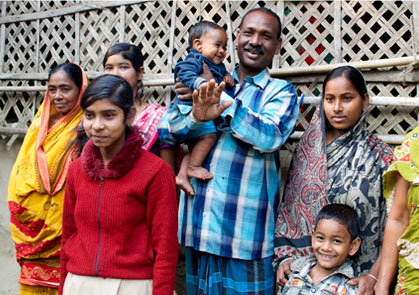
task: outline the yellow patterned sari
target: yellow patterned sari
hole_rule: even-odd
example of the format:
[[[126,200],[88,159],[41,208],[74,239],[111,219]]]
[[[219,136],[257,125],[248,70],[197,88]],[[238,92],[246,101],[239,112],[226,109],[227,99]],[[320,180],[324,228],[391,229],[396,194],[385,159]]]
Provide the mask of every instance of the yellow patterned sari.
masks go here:
[[[56,294],[59,283],[62,224],[62,218],[65,184],[68,167],[72,159],[72,144],[76,135],[75,130],[82,117],[82,111],[80,107],[81,91],[76,105],[70,112],[49,127],[49,121],[56,113],[50,102],[48,88],[44,100],[29,128],[23,142],[10,176],[8,191],[8,200],[11,217],[11,233],[16,249],[16,258],[21,267],[19,282],[21,286],[20,294]],[[83,80],[82,91],[87,86],[87,78],[83,71]]]

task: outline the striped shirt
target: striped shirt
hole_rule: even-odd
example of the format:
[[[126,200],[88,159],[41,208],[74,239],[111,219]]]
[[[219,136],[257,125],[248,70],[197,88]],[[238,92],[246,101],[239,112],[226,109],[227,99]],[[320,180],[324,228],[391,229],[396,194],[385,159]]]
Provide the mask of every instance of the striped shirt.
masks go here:
[[[214,122],[217,127],[218,140],[203,164],[212,174],[214,178],[206,181],[191,179],[195,192],[195,197],[189,197],[182,193],[180,202],[179,219],[179,240],[182,245],[191,246],[196,250],[225,257],[250,260],[256,260],[273,255],[273,242],[276,213],[279,199],[279,190],[281,183],[279,165],[279,150],[290,134],[296,122],[299,111],[296,92],[294,86],[286,81],[271,78],[267,69],[253,77],[246,77],[242,85],[237,83],[234,99],[223,92],[221,101],[232,100],[233,104]],[[175,107],[169,109],[159,128],[159,134],[162,140],[168,142],[183,142],[190,131],[196,130],[203,122],[197,121],[190,112]],[[238,81],[237,68],[232,76]],[[232,117],[228,125],[226,117]]]
[[[278,290],[277,295],[310,295],[314,294],[323,295],[356,295],[357,291],[357,286],[350,286],[347,282],[354,277],[354,272],[350,260],[347,261],[332,273],[316,284],[311,278],[310,272],[317,263],[316,259],[312,256],[304,257],[295,260],[291,265],[292,273],[282,290]]]

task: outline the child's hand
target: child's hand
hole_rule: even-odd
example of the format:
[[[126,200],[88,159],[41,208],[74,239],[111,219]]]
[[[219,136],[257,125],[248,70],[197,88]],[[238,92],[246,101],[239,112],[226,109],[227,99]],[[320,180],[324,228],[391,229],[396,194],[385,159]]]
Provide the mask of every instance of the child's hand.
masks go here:
[[[227,75],[225,76],[224,76],[223,80],[226,84],[226,87],[229,88],[233,87],[235,85],[235,81],[234,78],[228,75]]]

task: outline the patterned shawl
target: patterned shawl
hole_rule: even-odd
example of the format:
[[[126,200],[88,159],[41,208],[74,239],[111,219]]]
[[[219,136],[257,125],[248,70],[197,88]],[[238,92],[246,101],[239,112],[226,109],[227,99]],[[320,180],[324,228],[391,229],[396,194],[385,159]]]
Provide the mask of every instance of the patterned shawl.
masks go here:
[[[142,136],[144,141],[143,146],[144,149],[150,151],[153,145],[158,139],[158,131],[157,127],[159,122],[167,108],[163,106],[158,105],[148,104],[144,109],[135,119],[133,126],[136,126],[138,130]]]
[[[389,209],[393,203],[397,174],[401,175],[410,185],[410,187],[407,198],[407,207],[410,212],[410,220],[408,226],[397,242],[399,252],[398,259],[398,279],[395,294],[419,294],[419,127],[417,127],[407,135],[402,145],[397,147],[394,152],[392,164],[384,175],[384,191]]]
[[[278,261],[287,256],[306,256],[312,253],[311,242],[311,234],[316,217],[321,208],[330,203],[337,203],[346,204],[356,209],[361,221],[361,235],[362,243],[361,248],[355,258],[356,273],[365,272],[372,266],[378,255],[386,217],[385,202],[383,194],[381,176],[388,166],[391,160],[392,152],[388,146],[365,129],[365,112],[355,126],[326,146],[325,135],[325,116],[321,105],[316,111],[308,128],[303,135],[295,150],[284,192],[282,203],[279,208],[275,231],[275,251]]]
[[[46,90],[45,97],[26,134],[10,176],[8,191],[8,200],[11,217],[11,234],[16,246],[16,257],[21,267],[21,275],[18,282],[29,285],[38,285],[57,288],[59,280],[59,258],[61,246],[62,222],[62,215],[66,177],[69,165],[72,159],[71,154],[72,149],[71,144],[75,137],[75,128],[79,123],[82,116],[82,111],[79,105],[83,91],[79,94],[77,103],[71,111],[52,126],[48,126],[50,118],[55,114],[55,109],[50,107],[49,90]],[[83,73],[83,90],[87,86],[87,76]]]

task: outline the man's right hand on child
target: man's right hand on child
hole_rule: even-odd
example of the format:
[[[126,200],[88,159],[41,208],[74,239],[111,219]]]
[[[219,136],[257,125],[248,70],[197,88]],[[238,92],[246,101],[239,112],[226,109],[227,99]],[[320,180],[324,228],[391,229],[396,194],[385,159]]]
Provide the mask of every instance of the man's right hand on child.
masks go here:
[[[288,280],[288,278],[292,271],[291,270],[291,265],[295,258],[288,258],[279,265],[277,272],[276,281],[278,285],[284,286]]]
[[[208,66],[204,61],[203,63],[203,72],[198,76],[202,78],[203,78],[208,81],[212,80],[213,78],[214,80],[214,77]]]
[[[184,84],[181,82],[179,78],[176,78],[175,88],[175,92],[180,100],[184,101],[188,101],[192,100],[192,95],[193,91]],[[203,78],[209,81],[214,78],[207,64],[203,62],[203,73],[200,74],[199,77]]]
[[[191,101],[192,99],[192,95],[193,91],[184,84],[181,82],[179,78],[176,78],[175,89],[175,93],[176,93],[178,98],[183,101]]]

